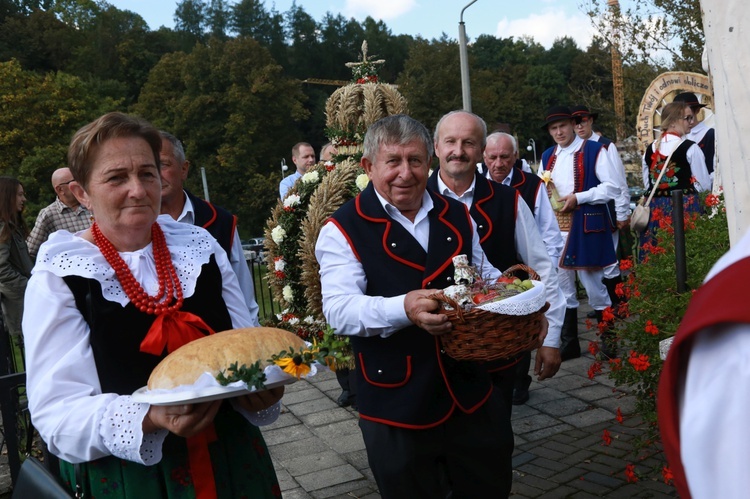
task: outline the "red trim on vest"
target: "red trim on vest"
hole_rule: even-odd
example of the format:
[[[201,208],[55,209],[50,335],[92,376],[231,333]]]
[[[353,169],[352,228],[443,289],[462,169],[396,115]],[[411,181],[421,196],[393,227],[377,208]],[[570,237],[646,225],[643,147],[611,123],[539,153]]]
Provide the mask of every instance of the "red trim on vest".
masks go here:
[[[406,358],[407,364],[407,372],[405,377],[403,381],[396,383],[380,383],[373,381],[368,377],[366,373],[364,360],[361,352],[358,354],[362,373],[365,380],[371,385],[383,388],[398,388],[406,385],[410,379],[412,370],[412,366],[411,362],[412,356],[408,355]]]
[[[469,414],[473,413],[484,405],[492,394],[494,385],[491,383],[489,389],[485,397],[472,407],[468,408],[464,408],[459,402],[452,389],[451,384],[448,379],[443,365],[441,351],[441,345],[438,337],[435,337],[436,356],[438,360],[438,364],[447,389],[456,406],[465,413]]]
[[[415,425],[398,422],[380,418],[371,417],[360,413],[360,418],[366,420],[401,428],[410,429],[428,429],[436,427],[446,422],[452,415],[456,407],[455,402],[454,404],[443,418],[433,423],[422,425]]]
[[[350,237],[342,226],[333,218],[329,218],[328,220],[338,227],[339,231],[340,231],[347,241],[356,259],[361,262],[361,259],[357,252],[355,247]]]
[[[658,420],[665,454],[674,477],[674,483],[681,498],[687,499],[691,498],[686,479],[680,451],[679,418],[679,408],[677,402],[677,386],[681,376],[685,372],[693,342],[696,333],[708,327],[724,323],[750,323],[750,309],[744,301],[739,299],[735,288],[729,283],[746,282],[750,279],[750,257],[746,257],[724,269],[696,291],[682,320],[662,369],[657,397]]]
[[[208,201],[204,201],[208,207],[209,207],[212,212],[212,216],[202,227],[206,229],[214,223],[217,217],[217,211],[213,205],[209,202]]]
[[[391,259],[420,271],[425,272],[425,267],[397,256],[390,251],[387,244],[387,238],[392,226],[392,222],[387,219],[376,218],[365,215],[361,208],[361,197],[358,195],[355,199],[355,205],[357,213],[361,218],[374,223],[382,223],[386,225],[386,227],[383,235],[382,244],[384,251]]]
[[[448,211],[449,203],[440,197],[445,203],[444,207],[438,216],[438,219],[454,233],[457,239],[457,248],[453,253],[450,258],[446,259],[442,265],[434,272],[429,276],[425,277],[422,282],[422,288],[426,288],[430,282],[442,273],[448,266],[452,265],[452,261],[453,257],[457,256],[463,246],[463,238],[460,232],[444,218],[445,213]],[[470,216],[467,209],[466,213],[470,221]]]
[[[495,194],[494,189],[490,181],[486,181],[488,185],[490,192],[488,196],[480,200],[474,202],[474,206],[478,212],[482,215],[488,225],[488,229],[486,233],[480,240],[480,244],[485,242],[492,234],[494,229],[494,225],[491,218],[481,207],[482,203],[489,201],[493,198]],[[471,223],[469,224],[473,227]]]

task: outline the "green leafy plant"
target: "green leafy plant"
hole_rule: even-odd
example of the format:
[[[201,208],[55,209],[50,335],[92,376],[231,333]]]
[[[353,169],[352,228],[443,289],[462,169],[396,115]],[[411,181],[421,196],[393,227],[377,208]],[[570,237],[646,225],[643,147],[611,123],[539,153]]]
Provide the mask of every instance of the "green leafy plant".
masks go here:
[[[256,389],[261,390],[265,388],[264,383],[267,377],[260,366],[260,361],[257,361],[248,367],[244,364],[238,368],[238,362],[231,364],[227,370],[220,371],[216,378],[219,383],[224,386],[237,381],[242,381],[246,383],[248,387],[254,386]]]
[[[674,335],[684,314],[694,290],[698,288],[713,265],[729,248],[729,241],[726,214],[722,196],[704,194],[700,199],[702,214],[686,212],[684,218],[688,292],[678,293],[675,275],[675,249],[673,219],[658,209],[652,210],[652,219],[657,220],[660,228],[655,232],[656,244],[647,244],[638,264],[629,259],[621,262],[621,269],[630,272],[617,292],[628,297],[628,310],[624,312],[625,317],[615,325],[622,357],[605,361],[609,367],[608,376],[619,386],[628,386],[636,399],[635,411],[642,419],[645,426],[643,434],[634,439],[634,451],[640,456],[658,453],[661,447],[657,420],[656,395],[663,362],[660,357],[659,342]],[[597,360],[589,370],[590,378],[601,372],[604,362]],[[666,483],[671,480],[671,473],[665,464],[660,471]],[[592,343],[589,350],[596,354],[596,345]],[[618,410],[618,422],[622,419]]]

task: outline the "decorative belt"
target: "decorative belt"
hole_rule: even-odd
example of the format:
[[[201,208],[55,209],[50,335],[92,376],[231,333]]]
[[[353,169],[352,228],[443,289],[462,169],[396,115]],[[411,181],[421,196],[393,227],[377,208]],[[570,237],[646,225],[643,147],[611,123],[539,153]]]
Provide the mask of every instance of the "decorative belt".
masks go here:
[[[569,232],[571,227],[572,219],[572,212],[564,212],[556,211],[555,214],[559,227],[562,232]]]
[[[694,187],[690,187],[685,189],[659,190],[657,190],[654,195],[656,197],[671,197],[672,192],[679,190],[683,190],[683,194],[696,194],[697,192]]]

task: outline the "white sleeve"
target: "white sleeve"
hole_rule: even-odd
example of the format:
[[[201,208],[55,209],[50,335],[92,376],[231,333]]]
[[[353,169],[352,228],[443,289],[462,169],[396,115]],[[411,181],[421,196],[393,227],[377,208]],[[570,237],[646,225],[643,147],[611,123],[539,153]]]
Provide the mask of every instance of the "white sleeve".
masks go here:
[[[578,204],[604,204],[611,200],[616,199],[620,194],[620,190],[617,185],[616,175],[605,149],[602,146],[597,157],[595,168],[595,172],[600,184],[590,189],[575,194]]]
[[[519,259],[538,273],[545,287],[547,297],[550,307],[545,314],[549,322],[548,333],[543,345],[558,348],[560,343],[560,334],[565,312],[565,300],[558,282],[557,268],[550,259],[535,221],[528,206],[523,202],[519,195],[516,209],[515,242]]]
[[[260,326],[258,317],[259,313],[259,307],[256,301],[255,297],[253,276],[245,259],[240,240],[239,233],[235,231],[230,257],[230,262],[236,276],[252,321],[252,326]]]
[[[627,183],[625,171],[623,163],[619,153],[614,143],[612,143],[607,148],[608,153],[611,165],[613,166],[614,178],[620,191],[618,195],[615,199],[615,204],[618,221],[624,221],[628,219],[630,215],[630,195]]]
[[[405,295],[386,298],[381,296],[365,296],[367,281],[363,267],[357,259],[343,234],[335,224],[329,222],[322,228],[317,240],[315,252],[320,268],[323,313],[328,323],[341,335],[364,336],[374,336],[379,335],[386,337],[412,324],[408,318],[404,306]]]
[[[146,464],[153,464],[161,459],[161,443],[166,435],[164,431],[143,435],[141,424],[149,405],[132,402],[128,396],[102,392],[89,338],[90,329],[76,306],[72,292],[62,279],[49,272],[43,271],[34,273],[27,286],[23,325],[26,346],[27,388],[29,407],[33,423],[53,454],[72,463],[85,462],[111,455]],[[113,424],[121,428],[113,430]]]
[[[706,165],[705,156],[703,152],[697,144],[693,144],[687,151],[687,158],[691,168],[692,176],[695,177],[696,181],[695,187],[698,192],[706,191],[710,191],[712,188],[711,178],[708,172]]]
[[[535,205],[535,219],[540,231],[548,253],[552,262],[556,266],[561,256],[564,244],[559,226],[547,194],[545,186],[541,184],[536,196]]]
[[[750,441],[750,425],[744,423],[750,410],[750,366],[747,360],[750,356],[750,325],[733,325],[729,324],[706,329],[697,334],[689,359],[682,398],[678,397],[680,412],[681,455],[689,487],[693,497],[747,498],[747,486],[744,473],[750,468],[750,456],[743,444]]]
[[[256,325],[253,321],[249,311],[236,274],[230,263],[226,253],[220,245],[213,238],[215,260],[220,270],[222,278],[222,297],[226,305],[231,318],[233,327],[235,328],[252,327]]]

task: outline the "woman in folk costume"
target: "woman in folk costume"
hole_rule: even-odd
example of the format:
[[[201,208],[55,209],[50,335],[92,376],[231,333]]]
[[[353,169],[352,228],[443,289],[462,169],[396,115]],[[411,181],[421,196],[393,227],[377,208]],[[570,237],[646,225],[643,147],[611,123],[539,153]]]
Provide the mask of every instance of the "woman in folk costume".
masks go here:
[[[146,384],[151,371],[167,353],[190,341],[218,331],[250,326],[252,321],[226,254],[206,230],[159,215],[161,190],[159,154],[162,141],[157,130],[144,121],[118,113],[110,113],[81,128],[72,139],[67,159],[75,180],[69,188],[94,215],[92,228],[76,234],[58,231],[41,247],[29,285],[24,320],[27,349],[27,386],[32,420],[51,452],[60,458],[63,478],[72,486],[81,486],[86,497],[141,498],[280,497],[279,487],[267,449],[256,424],[270,424],[277,416],[282,389],[204,403],[158,406],[134,402],[129,395]]]
[[[684,138],[689,130],[689,123],[695,119],[693,112],[688,104],[683,102],[672,102],[664,107],[661,114],[661,136],[647,148],[642,161],[643,184],[649,194],[659,179],[658,186],[649,205],[650,211],[649,225],[640,237],[640,254],[641,258],[648,254],[650,245],[656,244],[655,233],[662,222],[671,225],[672,207],[671,193],[676,190],[682,190],[684,194],[684,208],[686,213],[700,211],[698,192],[710,189],[711,183],[703,152],[695,143]],[[671,153],[671,157],[665,170],[664,165]],[[663,168],[664,172],[659,178]]]

